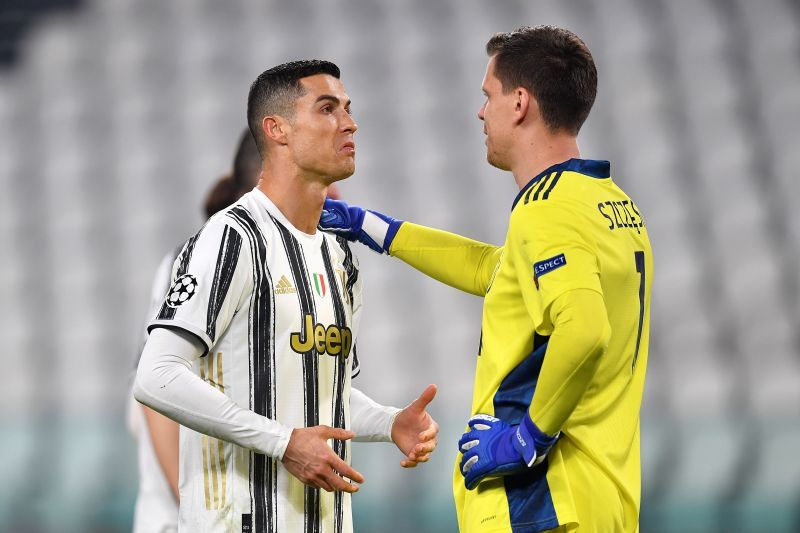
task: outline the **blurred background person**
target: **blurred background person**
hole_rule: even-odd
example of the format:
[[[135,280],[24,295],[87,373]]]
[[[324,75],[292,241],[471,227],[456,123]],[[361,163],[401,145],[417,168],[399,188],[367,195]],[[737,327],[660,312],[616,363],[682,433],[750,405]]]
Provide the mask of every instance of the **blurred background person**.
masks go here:
[[[230,167],[230,145],[242,128],[241,102],[250,81],[267,65],[307,56],[332,57],[345,70],[360,129],[359,169],[341,189],[347,201],[488,242],[500,242],[508,228],[496,213],[508,208],[514,185],[485,163],[482,132],[473,125],[483,97],[473,81],[483,76],[485,35],[524,24],[556,24],[583,36],[602,74],[595,110],[582,129],[582,154],[610,158],[622,179],[620,184],[646,213],[659,263],[653,290],[650,355],[642,414],[642,532],[793,532],[800,529],[800,463],[795,458],[800,442],[800,276],[799,143],[800,139],[800,6],[796,1],[609,0],[601,6],[585,0],[336,2],[322,10],[317,2],[162,2],[155,0],[44,0],[0,3],[0,235],[4,255],[0,263],[0,363],[5,381],[0,391],[0,530],[14,532],[129,532],[136,493],[135,447],[123,423],[131,355],[140,341],[136,328],[146,307],[155,264],[202,222],[197,210],[217,175]],[[441,424],[441,442],[457,442],[469,413],[481,301],[421,278],[404,265],[356,249],[367,284],[367,313],[358,352],[382,354],[360,362],[370,379],[363,392],[392,404],[404,403],[410,383],[440,383],[433,414]],[[356,466],[370,483],[353,501],[356,530],[379,531],[388,521],[396,533],[450,533],[456,530],[450,484],[451,454],[441,448],[421,472],[385,471],[386,450],[356,444]]]
[[[178,530],[179,472],[179,424],[146,406],[135,401],[131,395],[129,413],[129,426],[137,442],[139,485],[136,501],[133,529],[134,533],[170,532]],[[234,156],[232,172],[228,175],[219,178],[208,193],[204,206],[205,219],[232,204],[258,184],[261,163],[258,151],[249,129],[245,129],[242,133]],[[164,257],[157,270],[152,284],[150,305],[144,323],[148,323],[157,313],[171,284],[173,264],[182,247],[178,246]],[[137,365],[141,349],[136,357]]]

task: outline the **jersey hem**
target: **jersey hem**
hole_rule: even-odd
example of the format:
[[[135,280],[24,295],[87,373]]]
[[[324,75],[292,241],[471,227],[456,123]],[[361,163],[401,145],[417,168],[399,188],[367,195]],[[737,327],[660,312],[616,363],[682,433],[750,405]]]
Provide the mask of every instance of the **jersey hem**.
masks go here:
[[[489,529],[480,529],[481,533],[541,533],[553,530],[561,526],[571,524],[576,522],[559,523],[558,519],[553,518],[536,522],[512,525],[509,527],[502,526],[497,528]]]

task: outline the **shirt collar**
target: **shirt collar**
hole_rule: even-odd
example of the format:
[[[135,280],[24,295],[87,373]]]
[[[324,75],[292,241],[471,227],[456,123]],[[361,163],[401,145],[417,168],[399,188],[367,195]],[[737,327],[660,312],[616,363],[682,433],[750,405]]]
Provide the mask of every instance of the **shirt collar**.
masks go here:
[[[609,161],[603,160],[594,160],[573,158],[564,162],[556,164],[546,169],[537,175],[526,184],[520,191],[516,197],[512,205],[512,210],[523,195],[528,190],[545,176],[555,172],[571,171],[591,177],[601,179],[610,178],[610,165]]]

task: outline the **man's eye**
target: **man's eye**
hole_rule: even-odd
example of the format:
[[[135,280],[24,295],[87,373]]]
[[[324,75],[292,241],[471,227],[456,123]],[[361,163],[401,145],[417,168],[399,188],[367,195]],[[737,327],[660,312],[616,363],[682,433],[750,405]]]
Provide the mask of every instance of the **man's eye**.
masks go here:
[[[325,113],[329,113],[333,110],[332,109],[330,105],[326,105],[321,108],[321,111]]]

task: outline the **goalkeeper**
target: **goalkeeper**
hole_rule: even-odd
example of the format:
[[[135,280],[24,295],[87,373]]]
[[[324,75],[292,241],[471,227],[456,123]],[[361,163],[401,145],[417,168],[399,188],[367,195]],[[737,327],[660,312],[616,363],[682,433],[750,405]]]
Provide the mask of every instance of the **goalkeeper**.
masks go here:
[[[471,418],[461,439],[454,478],[454,493],[460,530],[467,533],[563,531],[600,532],[637,531],[640,502],[640,445],[639,418],[648,352],[652,255],[640,208],[612,181],[609,162],[580,159],[576,137],[595,100],[597,76],[592,56],[583,41],[567,30],[546,26],[496,34],[487,44],[489,60],[483,86],[486,99],[477,116],[483,121],[489,164],[512,173],[520,191],[513,203],[505,245],[497,247],[328,200],[320,226],[400,259],[429,276],[461,290],[484,297],[481,343],[478,356]]]

